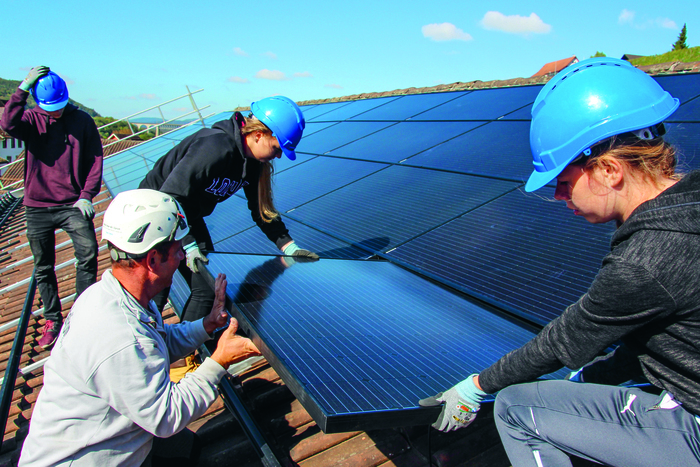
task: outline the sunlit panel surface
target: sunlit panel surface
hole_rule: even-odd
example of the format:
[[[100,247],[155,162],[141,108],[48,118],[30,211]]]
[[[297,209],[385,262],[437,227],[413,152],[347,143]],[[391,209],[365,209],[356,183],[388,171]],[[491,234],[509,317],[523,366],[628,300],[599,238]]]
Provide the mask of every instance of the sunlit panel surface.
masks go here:
[[[436,417],[435,410],[418,407],[418,400],[441,391],[493,362],[503,354],[523,344],[534,336],[533,331],[469,301],[388,262],[327,260],[286,265],[283,258],[246,255],[209,254],[209,274],[225,273],[228,281],[227,295],[234,304],[232,311],[244,331],[249,335],[324,432],[333,432],[426,424]]]

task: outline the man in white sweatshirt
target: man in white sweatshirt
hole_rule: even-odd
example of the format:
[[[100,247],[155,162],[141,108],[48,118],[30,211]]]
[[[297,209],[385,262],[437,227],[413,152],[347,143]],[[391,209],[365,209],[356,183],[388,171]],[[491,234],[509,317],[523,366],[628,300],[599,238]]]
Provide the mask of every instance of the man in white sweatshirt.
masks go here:
[[[236,335],[237,323],[234,318],[219,340],[216,350],[198,368],[175,384],[169,378],[170,363],[192,352],[230,319],[224,308],[226,283],[225,276],[220,274],[215,283],[216,300],[209,315],[197,321],[166,326],[151,299],[160,291],[171,284],[173,275],[184,255],[181,242],[189,229],[181,207],[171,196],[152,190],[125,191],[114,198],[104,216],[102,239],[108,241],[113,267],[104,273],[101,281],[88,288],[75,303],[44,369],[44,386],[38,398],[19,462],[21,466],[67,465],[140,466],[151,461],[154,439],[171,437],[202,415],[217,397],[216,387],[229,365],[259,353],[250,340]],[[187,451],[192,446],[192,434],[177,445]],[[195,451],[174,456],[197,457]]]

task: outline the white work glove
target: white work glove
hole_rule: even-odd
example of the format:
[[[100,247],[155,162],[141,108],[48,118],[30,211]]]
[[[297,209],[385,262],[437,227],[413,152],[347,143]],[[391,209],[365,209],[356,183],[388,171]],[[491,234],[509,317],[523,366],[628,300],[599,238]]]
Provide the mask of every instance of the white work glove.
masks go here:
[[[419,405],[425,407],[437,406],[444,402],[442,410],[437,420],[432,426],[440,431],[447,432],[453,431],[468,426],[476,417],[477,413],[480,408],[480,404],[487,394],[475,386],[473,379],[477,375],[473,374],[447,391],[419,401]]]
[[[94,218],[95,212],[93,205],[90,200],[84,199],[79,199],[73,206],[74,208],[78,208],[81,212],[85,219],[90,220]]]
[[[38,80],[49,73],[50,71],[49,67],[43,66],[38,66],[33,68],[32,68],[27,76],[20,84],[18,87],[24,91],[29,92],[34,86]]]
[[[196,261],[198,260],[202,262],[202,264],[208,264],[209,260],[202,254],[196,242],[192,242],[184,247],[184,250],[186,254],[186,263],[188,268],[194,273],[199,273],[199,268]]]

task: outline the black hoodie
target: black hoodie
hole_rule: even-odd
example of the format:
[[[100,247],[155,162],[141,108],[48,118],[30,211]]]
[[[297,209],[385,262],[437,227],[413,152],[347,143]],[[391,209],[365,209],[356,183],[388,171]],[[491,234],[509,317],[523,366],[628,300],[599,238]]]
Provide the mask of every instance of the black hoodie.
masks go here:
[[[615,233],[611,243],[611,252],[604,258],[602,267],[587,293],[546,326],[537,336],[521,348],[511,352],[480,374],[479,383],[485,391],[492,393],[512,384],[529,381],[565,366],[574,370],[587,364],[611,345],[620,341],[624,344],[615,354],[596,361],[584,369],[584,380],[588,382],[619,384],[642,374],[655,386],[668,391],[691,412],[700,415],[700,172],[693,172],[655,198],[640,205]]]
[[[191,229],[183,241],[185,245],[195,241],[199,243],[207,243],[210,237],[203,218],[211,214],[218,203],[223,202],[241,188],[243,188],[253,220],[272,242],[276,243],[278,248],[292,240],[280,217],[268,223],[263,221],[259,213],[258,196],[258,182],[262,163],[245,157],[240,129],[244,118],[237,111],[230,119],[217,122],[209,129],[203,129],[189,136],[157,161],[152,169],[138,187],[158,190],[171,195],[182,205]]]

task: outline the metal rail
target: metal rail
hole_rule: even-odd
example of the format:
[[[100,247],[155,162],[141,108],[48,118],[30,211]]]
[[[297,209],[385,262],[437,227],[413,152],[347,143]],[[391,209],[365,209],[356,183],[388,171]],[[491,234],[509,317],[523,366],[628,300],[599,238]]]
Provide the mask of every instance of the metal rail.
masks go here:
[[[25,339],[28,324],[31,314],[36,288],[36,284],[35,271],[33,271],[19,322],[3,380],[0,398],[0,426],[4,431],[6,426],[15,385],[16,379]],[[0,449],[2,446],[3,438],[0,436]]]

